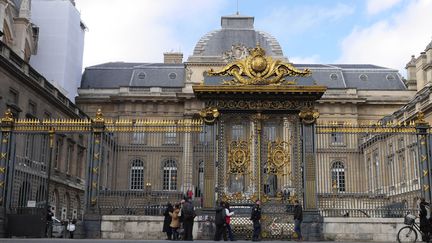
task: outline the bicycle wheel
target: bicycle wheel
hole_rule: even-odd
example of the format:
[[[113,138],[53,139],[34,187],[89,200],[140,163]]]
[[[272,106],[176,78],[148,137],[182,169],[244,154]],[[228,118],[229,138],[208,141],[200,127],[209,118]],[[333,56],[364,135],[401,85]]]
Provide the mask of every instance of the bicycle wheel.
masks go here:
[[[397,239],[399,243],[403,243],[404,242],[409,243],[407,242],[414,243],[417,241],[417,233],[415,229],[411,226],[403,226],[399,231],[397,235]]]

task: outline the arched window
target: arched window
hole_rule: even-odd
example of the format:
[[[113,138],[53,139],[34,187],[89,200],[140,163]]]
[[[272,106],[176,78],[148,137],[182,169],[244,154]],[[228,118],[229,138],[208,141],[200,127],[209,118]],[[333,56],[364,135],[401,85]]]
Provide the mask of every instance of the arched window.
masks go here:
[[[345,192],[346,189],[345,184],[345,169],[343,163],[339,161],[337,161],[333,163],[331,168],[332,180],[332,188],[334,191],[341,192]]]
[[[163,162],[163,190],[177,190],[177,166],[176,161],[172,160],[173,159],[169,159]]]
[[[64,201],[65,205],[64,206],[64,218],[62,214],[62,219],[70,219],[70,218],[71,209],[70,211],[71,206],[71,201],[70,196],[68,192],[66,192],[64,196]]]
[[[136,159],[132,161],[130,171],[130,189],[133,190],[143,190],[144,186],[144,163],[143,161],[139,159]]]

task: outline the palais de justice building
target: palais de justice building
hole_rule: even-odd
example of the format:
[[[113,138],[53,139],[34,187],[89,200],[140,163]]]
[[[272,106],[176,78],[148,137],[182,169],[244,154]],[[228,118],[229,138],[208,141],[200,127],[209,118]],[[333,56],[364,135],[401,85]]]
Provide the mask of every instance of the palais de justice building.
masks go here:
[[[260,45],[268,55],[278,60],[289,62],[289,58],[285,56],[279,42],[269,34],[254,28],[254,17],[233,15],[221,17],[221,28],[205,34],[197,43],[191,56],[187,57],[187,61],[183,62],[183,53],[164,53],[164,63],[135,63],[113,62],[87,67],[84,72],[76,101],[77,105],[91,117],[95,116],[97,109],[101,109],[106,119],[192,119],[205,106],[203,101],[197,99],[191,86],[214,82],[206,73],[210,69],[218,70],[231,62],[248,57],[250,49]],[[297,64],[292,65],[299,70],[310,69],[312,74],[308,85],[327,86],[327,91],[314,107],[320,112],[319,122],[334,121],[356,124],[379,120],[385,115],[390,114],[408,102],[416,92],[417,88],[413,81],[407,86],[397,70],[369,64]],[[138,155],[145,165],[143,182],[151,184],[153,190],[173,189],[183,191],[191,189],[197,194],[203,191],[202,161],[182,152],[161,152],[154,156]],[[133,159],[125,158],[120,162],[125,169],[116,181],[117,185],[124,189],[133,187],[131,174]],[[168,157],[174,160],[179,175],[175,180],[176,187],[167,187],[166,183],[171,183],[164,180],[162,167]],[[247,137],[251,132],[250,123],[240,121],[228,124],[232,138]],[[347,157],[340,157],[318,162],[322,173],[328,174],[336,161],[349,168]],[[184,142],[174,134],[167,134],[161,145],[177,144],[180,148]],[[290,187],[290,181],[278,181],[277,186],[271,186],[273,191],[279,191]],[[336,143],[344,143],[344,137],[335,135],[331,138]],[[280,134],[284,128],[276,126],[269,133]]]

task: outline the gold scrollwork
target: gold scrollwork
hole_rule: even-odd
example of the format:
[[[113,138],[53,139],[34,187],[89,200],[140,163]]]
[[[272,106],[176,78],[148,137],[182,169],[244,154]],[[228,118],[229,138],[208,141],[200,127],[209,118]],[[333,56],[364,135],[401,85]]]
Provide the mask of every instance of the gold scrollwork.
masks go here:
[[[249,142],[245,141],[233,141],[229,144],[228,153],[228,163],[229,167],[228,172],[230,174],[236,174],[243,175],[248,174],[250,173],[249,169],[250,165],[250,155]]]
[[[273,142],[269,141],[268,144],[268,153],[267,158],[268,156],[267,167],[267,173],[269,174],[273,174],[281,176],[289,174],[291,174],[289,170],[291,160],[289,148],[290,148],[290,142],[282,141],[278,138],[277,140]],[[287,168],[286,170],[284,169]]]
[[[203,119],[204,123],[205,122],[209,124],[215,123],[213,122],[218,118],[220,114],[217,108],[213,107],[207,107],[203,109],[199,112],[200,117]]]
[[[417,116],[416,114],[415,123],[416,125],[420,125],[421,123],[421,125],[428,124],[428,122],[426,122],[424,113],[422,112],[418,112]]]
[[[104,119],[103,114],[101,110],[102,109],[97,109],[95,120],[95,122],[99,122],[100,123],[104,122]]]
[[[304,124],[312,124],[316,122],[316,121],[319,117],[319,112],[317,110],[309,109],[305,109],[307,110],[302,110],[299,114],[299,116],[302,120]]]
[[[224,85],[270,85],[293,84],[297,83],[294,81],[286,81],[284,77],[291,76],[298,76],[302,77],[311,75],[311,71],[309,69],[301,70],[294,68],[291,64],[283,62],[280,60],[274,60],[270,57],[265,55],[264,49],[257,45],[257,47],[250,50],[250,55],[245,58],[229,64],[220,71],[209,70],[207,74],[211,76],[222,75],[231,75],[234,79],[230,81],[224,81]]]

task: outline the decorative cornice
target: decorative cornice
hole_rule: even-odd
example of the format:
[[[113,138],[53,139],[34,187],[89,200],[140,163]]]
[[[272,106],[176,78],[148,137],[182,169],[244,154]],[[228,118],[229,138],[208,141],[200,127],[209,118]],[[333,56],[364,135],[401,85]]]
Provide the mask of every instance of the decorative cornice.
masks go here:
[[[244,93],[258,94],[256,93],[271,94],[289,94],[296,93],[300,94],[311,93],[316,93],[323,94],[328,88],[324,86],[299,86],[295,85],[285,86],[276,86],[270,85],[264,86],[248,85],[238,86],[216,85],[199,85],[197,86],[192,86],[194,93],[228,93],[232,94],[239,93],[245,94]]]

